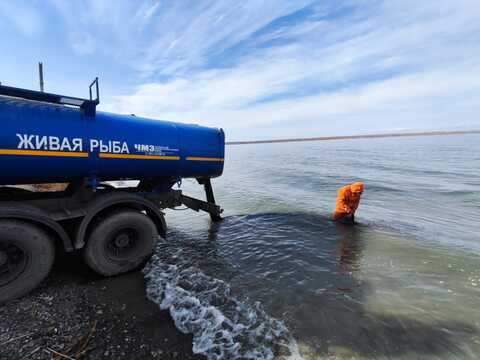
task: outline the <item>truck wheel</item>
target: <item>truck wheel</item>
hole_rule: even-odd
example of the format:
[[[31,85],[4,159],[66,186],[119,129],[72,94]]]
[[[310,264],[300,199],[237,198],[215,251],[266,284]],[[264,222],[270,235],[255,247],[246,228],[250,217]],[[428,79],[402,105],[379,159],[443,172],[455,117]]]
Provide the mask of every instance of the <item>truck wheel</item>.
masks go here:
[[[93,230],[88,240],[84,250],[84,258],[89,267],[98,273],[105,276],[112,276],[128,272],[136,269],[146,261],[152,254],[158,239],[158,233],[155,225],[152,220],[142,213],[128,210],[124,210],[110,215],[97,224]]]
[[[40,228],[27,222],[14,220],[0,220],[0,303],[23,296],[38,286],[44,280],[51,270],[55,256],[55,248],[53,239],[44,231]]]

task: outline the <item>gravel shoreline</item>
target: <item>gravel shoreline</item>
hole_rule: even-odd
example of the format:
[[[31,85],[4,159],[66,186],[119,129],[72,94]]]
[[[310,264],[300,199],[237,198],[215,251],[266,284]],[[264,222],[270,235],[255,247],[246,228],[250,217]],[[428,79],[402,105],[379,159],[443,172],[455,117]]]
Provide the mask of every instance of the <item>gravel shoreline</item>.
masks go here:
[[[160,310],[157,305],[146,299],[144,278],[141,272],[137,272],[112,278],[101,278],[89,270],[77,255],[63,255],[56,263],[51,275],[38,289],[25,297],[0,306],[0,360],[21,359],[177,359],[205,359],[192,353],[192,337],[181,333],[176,328],[168,312]]]

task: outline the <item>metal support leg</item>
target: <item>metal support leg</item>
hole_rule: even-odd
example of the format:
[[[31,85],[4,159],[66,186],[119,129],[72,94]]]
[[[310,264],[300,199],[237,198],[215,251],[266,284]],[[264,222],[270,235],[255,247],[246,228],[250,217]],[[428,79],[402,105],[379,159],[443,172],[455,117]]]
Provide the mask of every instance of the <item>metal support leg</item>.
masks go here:
[[[212,204],[216,204],[212,186],[210,178],[207,178],[203,179],[198,179],[198,183],[203,184],[205,190],[207,202]],[[218,221],[222,220],[221,216],[218,215],[212,212],[210,214],[212,221]]]

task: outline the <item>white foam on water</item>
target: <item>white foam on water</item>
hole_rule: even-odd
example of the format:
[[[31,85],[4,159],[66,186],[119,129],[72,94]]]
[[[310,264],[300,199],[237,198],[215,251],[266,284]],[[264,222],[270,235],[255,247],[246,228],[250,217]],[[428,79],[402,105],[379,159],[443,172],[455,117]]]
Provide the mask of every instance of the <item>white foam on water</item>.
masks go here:
[[[169,311],[178,329],[184,333],[193,334],[193,352],[197,354],[204,354],[209,360],[226,359],[301,359],[297,344],[282,321],[272,318],[264,311],[259,303],[251,304],[247,301],[240,301],[233,295],[229,286],[226,282],[207,275],[193,264],[187,260],[181,249],[176,249],[174,254],[170,254],[166,260],[162,254],[162,260],[155,254],[144,271],[147,282],[147,295],[150,300],[158,304],[161,309]]]

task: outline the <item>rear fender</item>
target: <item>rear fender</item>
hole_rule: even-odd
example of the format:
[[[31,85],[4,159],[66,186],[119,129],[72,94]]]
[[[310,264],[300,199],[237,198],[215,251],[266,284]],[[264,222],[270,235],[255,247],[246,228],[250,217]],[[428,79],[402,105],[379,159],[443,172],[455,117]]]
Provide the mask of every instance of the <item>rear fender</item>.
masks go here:
[[[46,230],[56,238],[62,242],[65,251],[70,252],[74,250],[72,242],[66,231],[43,210],[34,206],[16,203],[14,202],[7,202],[0,205],[0,219],[12,219],[23,220],[39,226]]]
[[[127,193],[114,193],[101,195],[90,203],[87,210],[87,214],[83,219],[79,226],[76,236],[74,244],[75,249],[79,249],[84,248],[89,231],[96,219],[101,215],[123,208],[133,208],[140,211],[145,211],[155,224],[160,235],[164,238],[166,230],[166,224],[163,214],[153,202],[135,194]]]

